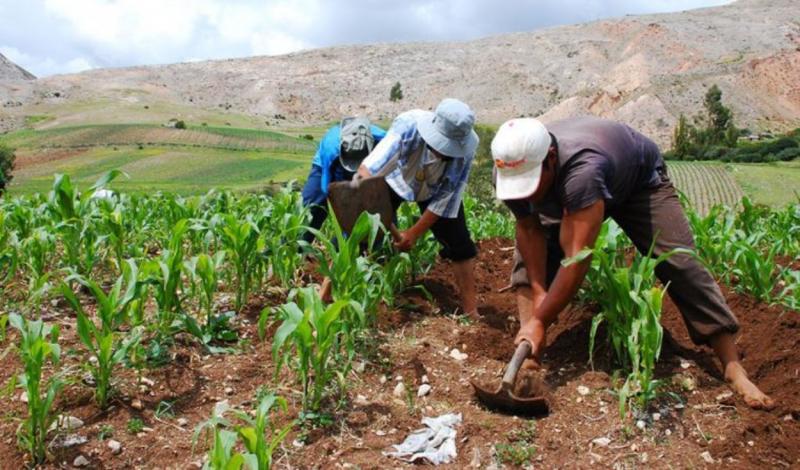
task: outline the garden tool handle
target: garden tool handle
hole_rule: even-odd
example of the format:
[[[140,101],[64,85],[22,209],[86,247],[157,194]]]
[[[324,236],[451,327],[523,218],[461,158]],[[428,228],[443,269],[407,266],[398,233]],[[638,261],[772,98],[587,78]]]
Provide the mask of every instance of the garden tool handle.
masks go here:
[[[502,389],[506,391],[512,390],[515,382],[516,376],[523,362],[530,355],[532,348],[531,342],[523,340],[517,347],[513,356],[509,363],[502,380]]]

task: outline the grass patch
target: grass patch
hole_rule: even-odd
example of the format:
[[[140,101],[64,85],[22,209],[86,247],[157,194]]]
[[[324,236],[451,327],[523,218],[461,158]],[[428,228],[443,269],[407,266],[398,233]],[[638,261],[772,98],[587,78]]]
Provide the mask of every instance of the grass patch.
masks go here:
[[[784,162],[739,164],[729,164],[725,166],[742,188],[746,195],[758,203],[774,207],[782,207],[790,203],[794,203],[798,201],[797,195],[800,191],[800,161]]]
[[[123,191],[134,192],[172,191],[182,194],[202,194],[213,188],[229,190],[252,190],[267,186],[275,181],[304,180],[310,164],[311,154],[274,151],[229,151],[224,149],[181,147],[146,147],[142,149],[129,146],[117,148],[97,148],[58,160],[43,158],[41,163],[28,163],[17,172],[8,191],[13,194],[47,193],[52,185],[52,175],[57,172],[71,175],[74,183],[83,188],[88,187],[105,172],[117,168],[127,173],[131,179],[119,178],[110,187]],[[26,159],[35,159],[41,155],[22,155]]]
[[[30,115],[25,117],[25,123],[26,127],[32,127],[37,124],[53,120],[54,118],[53,116],[45,115]]]

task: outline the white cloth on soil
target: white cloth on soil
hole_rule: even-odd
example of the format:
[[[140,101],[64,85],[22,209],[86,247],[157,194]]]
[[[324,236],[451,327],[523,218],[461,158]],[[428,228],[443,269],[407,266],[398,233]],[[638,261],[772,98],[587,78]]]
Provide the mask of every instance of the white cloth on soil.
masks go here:
[[[414,462],[420,459],[424,459],[435,465],[443,463],[449,463],[457,456],[456,443],[456,426],[462,422],[462,414],[446,414],[435,418],[427,417],[422,419],[422,423],[427,427],[414,431],[400,445],[393,445],[395,452],[384,452],[384,455],[391,456],[409,462]]]

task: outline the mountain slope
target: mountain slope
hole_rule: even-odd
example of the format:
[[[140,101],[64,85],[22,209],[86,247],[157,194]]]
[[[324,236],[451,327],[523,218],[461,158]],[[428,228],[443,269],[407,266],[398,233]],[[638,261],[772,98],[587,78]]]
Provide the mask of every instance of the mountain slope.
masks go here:
[[[520,115],[542,115],[545,120],[586,113],[620,119],[644,130],[665,145],[679,114],[693,115],[700,111],[705,90],[715,82],[723,90],[723,99],[734,111],[737,123],[754,129],[796,127],[800,119],[800,25],[796,0],[741,0],[730,5],[669,14],[636,16],[492,37],[467,42],[390,44],[333,47],[280,56],[102,70],[39,79],[14,94],[27,105],[101,100],[105,103],[162,102],[255,115],[272,122],[277,114],[294,121],[321,122],[360,112],[385,119],[409,107],[431,108],[444,96],[462,98],[476,110],[480,121],[497,123]],[[401,82],[405,99],[398,103],[388,101],[390,87],[397,81]]]
[[[33,80],[37,78],[26,70],[7,59],[4,55],[0,54],[0,81],[27,80]]]

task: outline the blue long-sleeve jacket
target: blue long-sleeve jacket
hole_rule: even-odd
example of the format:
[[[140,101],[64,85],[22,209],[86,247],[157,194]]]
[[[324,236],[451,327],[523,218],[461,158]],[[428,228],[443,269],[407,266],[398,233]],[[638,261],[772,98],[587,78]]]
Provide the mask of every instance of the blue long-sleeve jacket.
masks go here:
[[[328,189],[328,185],[332,182],[330,169],[333,162],[339,158],[340,154],[340,136],[341,126],[338,124],[329,129],[323,137],[311,165],[319,166],[321,170],[320,189],[323,194],[327,195]],[[386,130],[371,124],[370,129],[376,145],[381,141],[386,134]]]

